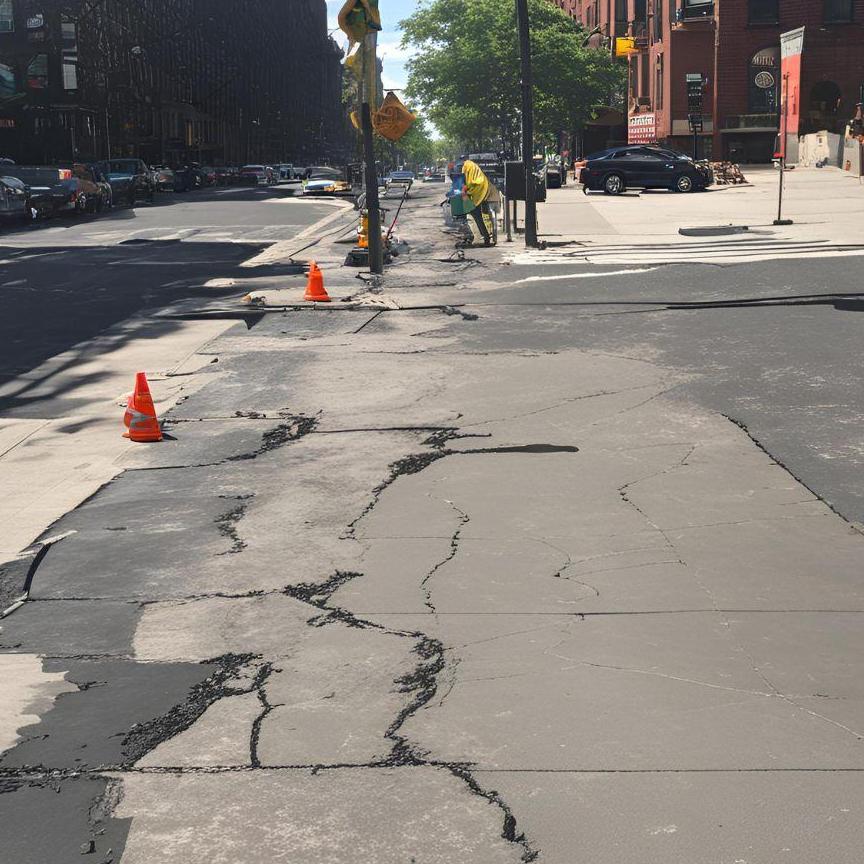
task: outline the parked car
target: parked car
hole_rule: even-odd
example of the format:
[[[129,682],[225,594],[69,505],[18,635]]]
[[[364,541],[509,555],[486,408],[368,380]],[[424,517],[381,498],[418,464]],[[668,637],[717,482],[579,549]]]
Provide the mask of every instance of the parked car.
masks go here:
[[[545,163],[544,171],[545,173],[545,179],[547,188],[560,188],[567,183],[566,171],[562,164],[556,160],[550,160]]]
[[[7,223],[17,221],[28,221],[33,217],[30,205],[30,191],[24,182],[17,178],[9,176],[2,176],[2,165],[0,165],[0,221]]]
[[[329,167],[319,166],[308,169],[309,177],[302,182],[302,195],[327,195],[350,191],[350,185],[346,182],[342,171]]]
[[[214,168],[215,176],[215,184],[219,186],[229,186],[234,182],[236,175],[236,169],[226,166],[218,166]]]
[[[79,188],[77,199],[78,209],[85,212],[96,213],[113,207],[113,189],[107,177],[102,171],[98,163],[89,164],[75,163],[70,166],[73,178],[79,182]]]
[[[269,184],[269,176],[266,167],[262,165],[246,165],[241,168],[239,174],[240,182],[246,185],[265,186]]]
[[[145,200],[152,203],[155,197],[156,185],[149,170],[142,160],[134,158],[120,158],[99,162],[99,167],[106,176],[112,188],[114,203],[134,207],[136,202],[140,200]]]
[[[280,181],[289,181],[295,179],[294,165],[283,163],[275,167],[278,169]]]
[[[2,171],[4,175],[16,178],[23,182],[30,191],[32,205],[43,218],[62,212],[92,212],[101,205],[105,206],[105,187],[86,171],[81,171],[76,177],[72,167],[60,167],[4,165]]]
[[[713,173],[708,163],[696,162],[687,155],[670,149],[647,145],[632,145],[626,147],[612,148],[589,156],[581,168],[580,179],[584,191],[601,190],[610,195],[618,195],[630,188],[662,188],[684,193],[696,190],[703,190],[713,183]]]
[[[158,166],[151,169],[151,177],[156,190],[165,192],[174,190],[174,182],[175,184],[174,172],[171,168],[164,166]]]
[[[217,176],[215,168],[210,166],[196,166],[196,169],[201,179],[201,186],[206,187],[211,186],[216,184]]]
[[[180,165],[173,168],[173,177],[174,191],[179,193],[189,191],[196,187],[196,177],[192,168],[187,165]]]

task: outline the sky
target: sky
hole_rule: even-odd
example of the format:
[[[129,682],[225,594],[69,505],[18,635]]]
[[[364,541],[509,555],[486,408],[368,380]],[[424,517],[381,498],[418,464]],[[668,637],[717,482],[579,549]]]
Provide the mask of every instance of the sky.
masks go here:
[[[409,16],[417,6],[416,0],[379,0],[379,9],[381,13],[383,29],[378,38],[378,53],[383,62],[383,82],[385,88],[396,89],[404,88],[407,76],[404,64],[409,54],[400,47],[401,35],[397,26],[399,21]],[[338,11],[344,4],[344,0],[327,0],[329,27],[331,31],[338,27],[337,20]],[[347,39],[342,32],[337,30],[331,35],[343,46],[347,45]]]

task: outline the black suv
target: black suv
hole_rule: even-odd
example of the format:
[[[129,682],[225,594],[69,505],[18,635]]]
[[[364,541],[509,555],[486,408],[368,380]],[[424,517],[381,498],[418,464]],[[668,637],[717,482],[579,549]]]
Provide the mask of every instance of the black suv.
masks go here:
[[[142,160],[133,158],[119,158],[99,163],[99,167],[106,176],[112,188],[114,203],[133,207],[138,200],[145,200],[152,203],[155,197],[156,185],[152,174]]]
[[[707,163],[696,162],[687,155],[670,149],[648,145],[638,145],[610,149],[589,156],[581,170],[580,179],[584,191],[600,190],[610,195],[619,195],[631,187],[644,188],[663,188],[683,193],[704,189],[713,183],[713,172]]]

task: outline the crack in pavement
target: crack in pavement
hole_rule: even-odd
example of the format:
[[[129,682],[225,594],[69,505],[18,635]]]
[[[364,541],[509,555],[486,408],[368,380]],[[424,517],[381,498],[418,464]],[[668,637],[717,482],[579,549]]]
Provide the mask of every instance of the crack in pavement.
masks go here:
[[[435,564],[421,581],[420,586],[425,596],[424,605],[433,613],[437,612],[431,597],[431,590],[428,584],[439,569],[455,558],[458,553],[462,530],[470,521],[470,517],[450,500],[442,498],[458,515],[458,525],[450,539],[450,549],[447,555],[440,561]]]
[[[219,516],[214,520],[220,535],[230,540],[232,544],[230,548],[217,554],[220,556],[241,553],[248,545],[240,536],[237,530],[237,525],[245,515],[248,507],[247,501],[254,497],[254,493],[236,495],[220,495],[219,498],[241,502],[237,506]]]
[[[251,689],[257,692],[257,696],[262,706],[262,711],[253,722],[250,735],[250,763],[252,768],[262,768],[258,748],[261,728],[265,719],[275,707],[280,706],[270,703],[266,694],[266,684],[274,671],[272,663],[268,662],[261,665],[257,671]]]

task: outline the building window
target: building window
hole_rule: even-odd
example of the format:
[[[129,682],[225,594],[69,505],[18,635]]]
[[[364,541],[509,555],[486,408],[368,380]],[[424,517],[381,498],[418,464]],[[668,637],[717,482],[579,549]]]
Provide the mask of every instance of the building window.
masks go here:
[[[74,91],[78,89],[77,68],[77,51],[67,50],[62,51],[62,68],[63,88],[67,91]]]
[[[654,0],[654,42],[662,41],[663,37],[663,4],[664,0]]]
[[[75,20],[65,15],[61,16],[61,33],[63,41],[74,43],[77,41],[77,25]]]
[[[0,0],[0,33],[8,33],[14,31],[14,7],[13,0]]]
[[[658,55],[656,60],[655,73],[655,83],[654,106],[657,110],[663,109],[663,70],[662,55]]]
[[[776,114],[779,109],[779,46],[772,46],[763,49],[754,54],[749,63],[748,86],[748,112],[752,114]]]
[[[748,20],[750,24],[777,24],[779,21],[779,0],[748,0]]]
[[[713,0],[683,0],[683,5],[681,11],[681,17],[686,20],[703,17],[709,17],[713,16],[714,5]]]
[[[26,74],[27,87],[32,90],[45,90],[48,86],[48,54],[37,54],[32,58],[27,67]]]
[[[823,13],[825,22],[830,23],[850,23],[853,19],[853,14],[854,0],[824,0]]]

